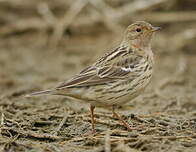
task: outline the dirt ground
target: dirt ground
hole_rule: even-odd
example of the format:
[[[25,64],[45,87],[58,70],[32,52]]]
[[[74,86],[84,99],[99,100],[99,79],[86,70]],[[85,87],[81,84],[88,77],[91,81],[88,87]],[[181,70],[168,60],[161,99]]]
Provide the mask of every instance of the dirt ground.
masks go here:
[[[8,12],[6,22],[0,14],[0,115],[0,150],[3,151],[58,152],[64,151],[69,152],[136,152],[143,151],[164,152],[168,151],[175,152],[191,152],[196,151],[196,68],[196,48],[195,44],[196,40],[195,20],[187,20],[179,17],[179,22],[149,20],[153,25],[162,27],[162,30],[154,36],[152,48],[155,54],[155,70],[152,82],[143,94],[125,106],[119,107],[118,111],[129,124],[136,129],[129,133],[112,115],[110,111],[99,108],[95,109],[96,117],[96,127],[97,131],[96,135],[82,136],[86,133],[90,131],[91,127],[89,111],[89,105],[81,103],[73,99],[56,96],[50,96],[31,98],[25,98],[24,95],[31,92],[46,89],[56,85],[60,82],[67,80],[79,72],[83,68],[92,63],[105,52],[116,46],[122,38],[123,31],[114,32],[105,27],[102,23],[91,26],[85,29],[85,25],[80,29],[75,26],[68,28],[61,39],[57,47],[51,46],[51,29],[44,30],[42,26],[38,30],[22,24],[19,29],[15,23],[23,13],[22,19],[27,20],[28,16],[34,17],[34,10],[30,10],[27,14],[24,13],[26,8],[21,6],[30,7],[31,4],[26,3],[18,5],[9,3],[2,3],[0,10],[1,14]],[[184,3],[178,3],[168,9],[179,11],[192,11],[196,17],[193,5],[195,1],[186,4],[189,9],[186,10]],[[56,3],[53,11],[60,15],[63,9],[55,10],[59,7]],[[123,29],[136,20],[130,20],[130,23],[123,23]],[[15,18],[10,17],[17,11]],[[57,1],[59,5],[64,2]],[[61,122],[61,129],[58,128]]]

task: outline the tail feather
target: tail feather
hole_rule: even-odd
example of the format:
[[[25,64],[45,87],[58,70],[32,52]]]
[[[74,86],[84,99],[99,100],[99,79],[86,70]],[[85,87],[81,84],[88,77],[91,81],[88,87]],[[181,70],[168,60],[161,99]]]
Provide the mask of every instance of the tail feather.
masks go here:
[[[36,92],[29,94],[25,95],[25,97],[31,97],[36,96],[47,95],[52,94],[53,90],[46,90],[42,91]]]

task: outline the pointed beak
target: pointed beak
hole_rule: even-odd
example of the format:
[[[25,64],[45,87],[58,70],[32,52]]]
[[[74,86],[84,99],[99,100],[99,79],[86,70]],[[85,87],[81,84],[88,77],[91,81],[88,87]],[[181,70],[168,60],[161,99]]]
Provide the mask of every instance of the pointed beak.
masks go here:
[[[152,30],[152,32],[155,32],[161,30],[161,27],[153,27]]]

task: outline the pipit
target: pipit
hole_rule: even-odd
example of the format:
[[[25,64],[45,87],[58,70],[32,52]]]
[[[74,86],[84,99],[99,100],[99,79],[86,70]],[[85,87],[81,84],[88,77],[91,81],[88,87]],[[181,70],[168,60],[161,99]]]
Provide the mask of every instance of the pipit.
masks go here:
[[[124,104],[130,101],[142,93],[146,87],[149,83],[151,79],[153,71],[153,63],[154,65],[153,53],[151,49],[151,41],[153,33],[161,29],[158,27],[154,27],[150,24],[146,22],[142,21],[138,21],[128,26],[124,34],[124,37],[121,43],[116,48],[109,52],[104,55],[93,64],[89,66],[83,70],[78,74],[68,81],[62,83],[56,87],[48,90],[37,92],[27,95],[28,97],[42,95],[46,94],[53,95],[60,95],[72,97],[80,100],[90,104],[91,118],[92,128],[92,132],[95,132],[95,128],[94,111],[95,107],[111,108],[114,116],[119,119],[128,130],[132,129],[127,122],[124,121],[120,115],[115,112],[115,108]]]

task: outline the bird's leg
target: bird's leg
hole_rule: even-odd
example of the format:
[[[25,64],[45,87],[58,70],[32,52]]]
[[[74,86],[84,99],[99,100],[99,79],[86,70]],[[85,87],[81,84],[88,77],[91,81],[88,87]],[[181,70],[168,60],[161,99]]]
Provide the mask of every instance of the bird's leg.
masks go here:
[[[90,109],[91,117],[92,131],[92,133],[95,133],[96,132],[95,128],[95,124],[94,113],[95,106],[91,105],[90,104]]]
[[[112,112],[114,117],[115,117],[120,121],[121,121],[124,126],[130,131],[132,131],[133,130],[126,121],[124,121],[122,117],[118,114],[115,112],[115,108],[113,105]]]
[[[88,136],[96,133],[95,126],[94,112],[95,106],[91,105],[90,106],[91,121],[92,129],[91,131],[84,134],[83,136]]]

